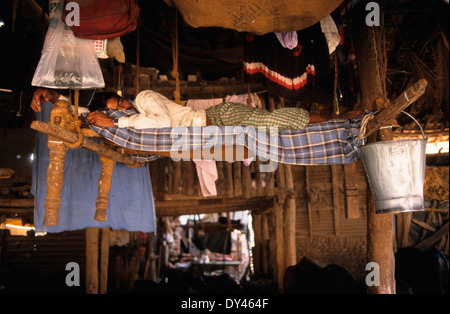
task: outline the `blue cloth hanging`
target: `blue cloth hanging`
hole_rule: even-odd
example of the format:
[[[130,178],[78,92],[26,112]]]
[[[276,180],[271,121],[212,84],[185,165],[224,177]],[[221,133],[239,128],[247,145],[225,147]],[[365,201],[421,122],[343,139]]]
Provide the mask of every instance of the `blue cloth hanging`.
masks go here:
[[[47,226],[43,224],[45,212],[45,199],[47,192],[46,182],[49,159],[49,150],[47,146],[47,135],[37,131],[35,147],[35,157],[33,165],[31,193],[35,196],[35,213],[34,217],[35,231],[54,233],[92,227],[123,229],[130,231],[155,232],[155,205],[149,170],[145,167],[130,168],[121,163],[116,163],[113,173],[107,213],[107,221],[103,222],[95,221],[94,217],[98,192],[98,182],[101,171],[101,163],[98,155],[94,153],[81,148],[66,150],[63,185],[61,192],[61,207],[59,211],[59,224],[55,226]],[[42,111],[37,114],[37,119],[48,123],[53,105],[49,102],[42,105]]]

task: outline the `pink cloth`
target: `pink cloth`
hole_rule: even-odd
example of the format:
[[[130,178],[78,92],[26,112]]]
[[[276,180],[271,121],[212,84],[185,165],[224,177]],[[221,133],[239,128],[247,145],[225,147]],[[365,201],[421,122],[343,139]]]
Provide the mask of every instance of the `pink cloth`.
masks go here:
[[[217,195],[217,191],[215,182],[218,178],[217,166],[215,160],[194,160],[196,167],[199,183],[202,193],[204,197]],[[205,109],[223,102],[223,99],[219,98],[213,99],[192,99],[187,101],[186,106],[190,107],[197,110],[201,109]],[[248,94],[243,94],[241,95],[237,95],[227,96],[226,101],[234,102],[241,102],[245,103],[248,96]],[[252,107],[258,107],[258,101],[260,101],[257,95],[253,93],[252,98]],[[243,161],[243,163],[247,166],[254,160],[250,158]]]
[[[212,196],[217,195],[217,192],[215,182],[218,178],[217,168],[215,160],[194,160],[196,165],[197,173],[201,190],[203,196]]]
[[[298,46],[298,37],[297,32],[293,31],[295,32],[278,33],[277,31],[275,34],[279,41],[283,47],[291,50]]]

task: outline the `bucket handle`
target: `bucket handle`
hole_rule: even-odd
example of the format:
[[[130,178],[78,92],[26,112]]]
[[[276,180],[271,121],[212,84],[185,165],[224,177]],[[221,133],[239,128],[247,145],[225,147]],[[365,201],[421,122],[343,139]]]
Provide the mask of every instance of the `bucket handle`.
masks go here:
[[[359,140],[361,140],[365,138],[366,137],[362,135],[362,132],[365,128],[365,124],[370,120],[372,116],[379,112],[380,111],[375,111],[377,112],[370,113],[368,117],[364,120],[361,126],[359,134],[357,138]],[[418,125],[421,131],[423,138],[423,139],[427,139],[428,137],[426,136],[424,131],[419,122],[410,114],[404,111],[400,111],[408,116],[418,124]]]

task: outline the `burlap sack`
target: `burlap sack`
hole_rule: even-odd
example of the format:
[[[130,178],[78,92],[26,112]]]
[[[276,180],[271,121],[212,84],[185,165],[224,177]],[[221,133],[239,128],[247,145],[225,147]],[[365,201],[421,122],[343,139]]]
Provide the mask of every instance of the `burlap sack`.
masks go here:
[[[178,9],[186,23],[193,27],[219,27],[237,30],[241,32],[249,32],[255,34],[260,35],[272,32],[287,32],[300,30],[315,24],[328,15],[342,3],[342,0],[210,0],[206,1],[190,0],[163,0],[169,5]]]

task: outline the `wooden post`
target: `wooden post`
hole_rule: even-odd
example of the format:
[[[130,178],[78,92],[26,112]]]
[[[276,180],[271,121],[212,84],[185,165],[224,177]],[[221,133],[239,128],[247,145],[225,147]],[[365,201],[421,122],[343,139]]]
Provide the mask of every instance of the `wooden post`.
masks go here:
[[[224,174],[226,174],[226,190],[225,188],[226,194],[227,196],[232,197],[234,194],[233,173],[233,169],[232,166],[234,166],[230,163],[225,161],[223,161],[224,170]]]
[[[241,171],[242,166],[242,162],[238,161],[237,161],[233,163],[233,170],[234,190],[234,196],[241,196],[242,194],[242,169]]]
[[[99,228],[86,228],[86,294],[98,294],[98,256],[98,248],[98,242]]]
[[[377,38],[378,32],[384,32],[384,26],[367,26],[365,22],[365,18],[367,14],[365,10],[366,1],[361,1],[354,7],[352,19],[353,23],[352,32],[358,64],[358,69],[361,94],[361,104],[363,109],[370,110],[374,110],[376,99],[384,99],[386,93],[384,88],[385,80],[380,59],[382,52]],[[395,264],[393,248],[393,214],[376,215],[375,211],[375,207],[372,193],[368,187],[367,192],[367,262],[375,262],[378,264],[380,273],[379,284],[367,287],[367,293],[372,294],[395,294]]]
[[[58,213],[61,205],[61,199],[60,195],[63,183],[64,175],[64,164],[67,147],[62,140],[52,136],[48,136],[49,162],[47,172],[47,194],[45,200],[45,214],[43,223],[48,226],[54,226],[59,224],[59,217]],[[63,128],[70,123],[72,117],[68,110],[69,106],[69,102],[65,101],[57,101],[54,108],[51,111],[49,124],[59,126]]]
[[[357,181],[357,175],[356,162],[349,164],[344,164],[344,189],[346,201],[346,218],[355,219],[360,217],[359,208],[358,194]]]
[[[278,289],[280,293],[284,293],[284,284],[285,264],[284,259],[285,261],[284,248],[284,237],[283,204],[279,200],[275,202],[274,214],[275,212],[275,220],[276,254],[276,261],[277,269],[276,267],[277,277]]]
[[[341,196],[342,194],[342,180],[340,180],[340,174],[342,174],[341,170],[343,165],[331,165],[332,181],[333,206],[334,226],[335,236],[339,236],[339,218],[343,208],[342,204],[343,204]]]
[[[253,217],[254,242],[255,245],[254,250],[254,259],[255,273],[257,276],[261,274],[261,248],[262,244],[261,227],[261,215],[259,214],[254,214]]]
[[[313,225],[312,222],[312,214],[311,201],[309,197],[309,195],[306,199],[307,212],[308,218],[308,228],[309,226],[308,232],[309,238],[312,238]],[[309,178],[310,180],[310,166],[305,166],[305,188],[307,193],[309,193],[308,190],[310,187]]]
[[[262,240],[261,251],[261,264],[262,272],[265,276],[269,274],[269,257],[270,253],[269,248],[269,231],[268,218],[268,214],[262,214],[261,229],[261,236]]]
[[[45,200],[45,214],[43,224],[49,226],[54,226],[59,224],[59,214],[58,214],[61,204],[61,198],[60,196],[63,183],[65,155],[67,148],[62,141],[50,136],[48,137],[49,157],[49,162],[47,172],[47,194]]]
[[[252,182],[250,165],[248,166],[243,165],[242,168],[242,183],[243,181],[242,188],[243,196],[246,198],[250,198],[252,195]]]
[[[296,252],[296,201],[294,188],[294,184],[291,167],[290,165],[279,165],[279,166],[284,166],[285,170],[285,175],[287,194],[288,192],[285,202],[286,209],[285,214],[285,241],[286,245],[285,250],[285,267],[292,266],[297,263]]]
[[[110,234],[110,229],[108,228],[102,228],[102,240],[101,245],[100,278],[100,294],[106,294],[107,292],[108,271],[109,259]]]

